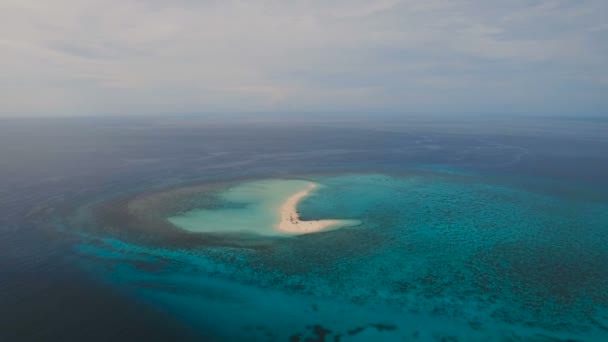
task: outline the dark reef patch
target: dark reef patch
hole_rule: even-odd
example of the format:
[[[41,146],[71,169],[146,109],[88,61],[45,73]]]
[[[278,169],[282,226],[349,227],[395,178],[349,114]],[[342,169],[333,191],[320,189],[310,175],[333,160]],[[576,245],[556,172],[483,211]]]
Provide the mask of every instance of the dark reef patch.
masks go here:
[[[107,236],[111,236],[128,241],[167,248],[194,248],[204,246],[210,247],[215,246],[245,248],[259,250],[269,248],[273,239],[254,234],[232,233],[221,234],[217,233],[192,233],[176,227],[167,220],[169,216],[195,208],[207,208],[235,206],[235,204],[221,202],[215,195],[219,192],[234,183],[228,182],[188,185],[127,195],[93,204],[87,208],[93,217],[93,224],[86,225],[92,231]]]

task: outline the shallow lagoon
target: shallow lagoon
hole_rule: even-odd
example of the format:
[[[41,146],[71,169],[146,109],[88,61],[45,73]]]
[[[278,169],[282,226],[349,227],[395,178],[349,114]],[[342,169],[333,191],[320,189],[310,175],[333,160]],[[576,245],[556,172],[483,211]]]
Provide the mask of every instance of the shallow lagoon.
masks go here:
[[[211,208],[195,208],[167,218],[170,223],[180,228],[191,232],[206,233],[252,233],[266,235],[292,235],[276,228],[279,218],[280,207],[288,197],[309,187],[311,181],[299,180],[277,179],[273,180],[260,180],[241,183],[225,189],[215,197],[216,201],[222,205]],[[343,222],[339,227],[356,225],[359,221]],[[319,191],[318,189],[307,196],[313,196]]]
[[[242,234],[255,242],[243,247],[226,244],[163,247],[138,244],[136,239],[124,242],[108,237],[79,245],[79,251],[96,259],[101,267],[107,258],[112,266],[98,269],[87,259],[86,266],[104,281],[127,289],[132,295],[177,317],[203,332],[223,340],[305,340],[309,338],[332,340],[433,340],[574,339],[584,333],[586,340],[603,340],[608,326],[608,254],[606,250],[608,213],[607,204],[588,198],[563,198],[557,193],[524,190],[512,184],[498,183],[472,174],[416,172],[404,175],[368,174],[343,174],[293,177],[299,181],[266,180],[237,182],[223,186],[210,197],[204,190],[199,194],[207,199],[181,211],[165,215],[165,220],[186,228],[190,222],[211,227],[214,235],[231,225],[225,241],[238,240]],[[339,217],[360,220],[361,225],[301,236],[272,236],[273,211],[282,198],[299,188],[306,180],[323,184],[314,195],[304,199],[298,207],[304,220]]]

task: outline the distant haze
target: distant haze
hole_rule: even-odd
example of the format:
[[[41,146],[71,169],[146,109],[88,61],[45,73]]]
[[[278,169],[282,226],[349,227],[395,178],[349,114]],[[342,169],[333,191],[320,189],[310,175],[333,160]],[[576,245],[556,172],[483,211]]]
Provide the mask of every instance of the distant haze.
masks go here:
[[[608,0],[497,1],[477,0],[434,1],[364,0],[263,1],[56,0],[49,1],[3,0],[0,4],[0,116],[98,115],[196,113],[265,112],[288,113],[325,111],[334,112],[389,112],[425,114],[457,114],[608,115]]]

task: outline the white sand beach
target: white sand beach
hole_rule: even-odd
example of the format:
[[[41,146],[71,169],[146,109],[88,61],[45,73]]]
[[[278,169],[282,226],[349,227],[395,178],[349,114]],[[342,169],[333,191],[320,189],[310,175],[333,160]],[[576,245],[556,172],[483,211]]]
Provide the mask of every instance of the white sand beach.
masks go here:
[[[279,223],[275,226],[278,230],[286,233],[301,234],[316,232],[340,226],[353,225],[353,220],[344,220],[334,219],[307,221],[302,221],[297,210],[297,205],[299,201],[310,194],[318,185],[310,181],[306,189],[297,192],[286,199],[281,206],[279,216],[280,216]]]

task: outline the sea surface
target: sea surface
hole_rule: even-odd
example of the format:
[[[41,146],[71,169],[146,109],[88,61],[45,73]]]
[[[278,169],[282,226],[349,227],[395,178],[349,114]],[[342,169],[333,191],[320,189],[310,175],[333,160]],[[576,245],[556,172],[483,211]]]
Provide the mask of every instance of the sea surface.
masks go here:
[[[397,116],[326,118],[302,115],[303,119],[235,115],[229,117],[65,118],[0,120],[0,341],[499,341],[608,341],[608,120],[593,118],[481,118],[401,118]],[[280,202],[310,181],[321,185],[297,206],[302,220],[345,219],[357,224],[312,234],[292,235],[278,233],[273,227]]]

